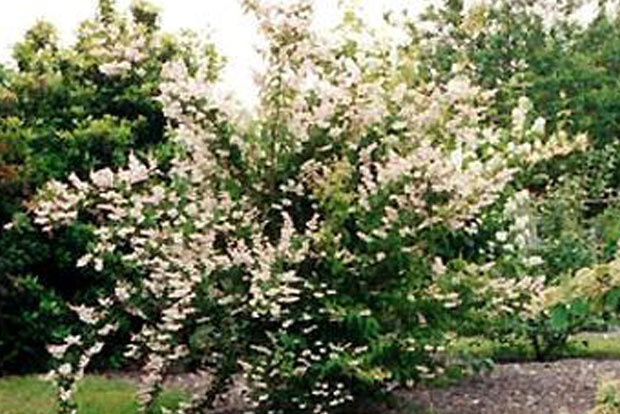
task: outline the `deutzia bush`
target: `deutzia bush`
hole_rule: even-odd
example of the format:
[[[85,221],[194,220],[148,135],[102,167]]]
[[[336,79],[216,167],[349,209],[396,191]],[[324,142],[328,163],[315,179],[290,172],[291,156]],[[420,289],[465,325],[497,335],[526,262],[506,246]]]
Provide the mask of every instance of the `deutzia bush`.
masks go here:
[[[0,226],[0,331],[0,375],[37,372],[49,367],[50,359],[45,350],[45,345],[70,333],[72,316],[65,301],[83,302],[89,300],[103,287],[109,289],[113,283],[113,275],[106,272],[93,273],[89,268],[76,269],[72,264],[83,254],[90,240],[91,220],[77,221],[48,239],[25,215],[26,205],[50,178],[65,182],[72,173],[84,180],[92,169],[124,167],[128,162],[130,152],[143,155],[152,152],[162,169],[170,158],[172,145],[168,137],[163,107],[158,100],[163,63],[184,59],[191,68],[195,65],[194,55],[202,57],[201,64],[216,67],[218,59],[211,46],[188,34],[177,36],[164,33],[159,29],[157,14],[143,2],[137,2],[128,13],[116,12],[111,1],[101,0],[97,14],[76,28],[76,42],[69,45],[59,43],[53,26],[42,21],[34,25],[14,48],[15,67],[0,69]],[[122,354],[115,347],[108,347],[95,364],[111,368],[119,366]],[[127,331],[121,326],[118,335]]]
[[[442,374],[441,351],[467,316],[476,287],[469,285],[446,257],[436,256],[439,234],[457,233],[466,238],[475,233],[484,210],[499,201],[505,187],[527,164],[565,153],[583,145],[583,140],[569,140],[565,135],[533,136],[529,119],[517,116],[513,128],[503,128],[484,112],[493,100],[493,92],[481,89],[456,70],[446,83],[426,83],[413,72],[409,51],[351,18],[329,39],[312,30],[312,4],[303,0],[288,5],[248,0],[243,3],[256,16],[267,41],[263,52],[268,67],[260,78],[261,104],[254,119],[247,119],[213,82],[208,60],[189,66],[182,60],[166,64],[160,98],[179,152],[165,170],[152,161],[132,156],[127,169],[93,171],[88,181],[72,176],[68,183],[52,182],[40,193],[33,213],[38,224],[51,233],[81,218],[96,224],[95,241],[76,265],[115,271],[115,287],[96,302],[74,307],[86,327],[79,340],[71,338],[50,348],[59,361],[53,375],[60,388],[61,413],[72,413],[71,390],[87,363],[122,318],[130,318],[137,329],[130,342],[127,355],[136,358],[144,367],[139,397],[144,412],[153,412],[166,373],[193,352],[199,352],[199,368],[210,375],[209,388],[178,409],[179,413],[200,413],[214,406],[239,375],[246,392],[248,411],[260,413],[325,413],[345,410],[359,396],[372,396],[395,385],[413,383]],[[124,76],[117,65],[102,68],[110,76]],[[192,341],[200,331],[201,341]]]
[[[537,360],[545,360],[556,356],[565,349],[570,335],[574,334],[598,321],[584,298],[575,297],[568,301],[549,301],[549,293],[558,282],[550,278],[544,267],[545,261],[540,255],[542,241],[538,231],[541,219],[538,217],[537,202],[527,190],[517,191],[505,204],[503,213],[506,229],[496,232],[495,241],[489,244],[490,254],[493,261],[475,269],[488,282],[483,284],[478,292],[483,298],[484,316],[490,319],[490,323],[480,326],[483,331],[480,335],[491,338],[499,343],[512,346],[524,345],[524,340],[530,345]]]

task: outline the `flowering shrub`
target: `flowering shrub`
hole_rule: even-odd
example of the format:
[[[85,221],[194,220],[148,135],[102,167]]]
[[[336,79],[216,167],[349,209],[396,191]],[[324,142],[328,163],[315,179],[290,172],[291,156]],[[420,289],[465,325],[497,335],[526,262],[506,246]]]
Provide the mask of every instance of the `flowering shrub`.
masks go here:
[[[496,224],[487,215],[483,228],[498,227],[500,241],[493,238],[494,231],[484,232],[475,247],[492,253],[490,259],[497,264],[484,272],[512,278],[515,285],[528,285],[535,280],[535,289],[514,298],[527,308],[534,297],[539,304],[535,311],[517,312],[510,306],[495,319],[494,329],[484,330],[502,341],[528,340],[536,350],[537,358],[547,358],[562,348],[571,332],[600,323],[614,305],[616,290],[611,288],[604,297],[607,304],[602,315],[597,302],[577,288],[575,293],[547,303],[543,298],[556,289],[569,290],[576,270],[583,268],[594,269],[604,268],[617,251],[617,167],[618,153],[614,94],[617,87],[617,51],[618,9],[616,4],[602,2],[592,21],[579,24],[579,8],[585,3],[560,0],[544,1],[516,1],[451,2],[426,13],[422,23],[410,28],[419,36],[412,45],[424,59],[424,77],[439,82],[449,80],[455,67],[465,72],[478,85],[496,90],[495,100],[489,110],[501,125],[510,126],[515,119],[512,107],[522,107],[520,101],[524,93],[529,97],[530,115],[544,117],[535,122],[539,131],[547,132],[560,128],[570,135],[584,131],[593,142],[585,152],[540,163],[516,177],[513,191],[528,190],[529,214],[514,217],[514,224],[528,224],[514,235],[508,228],[512,225],[500,220]],[[591,281],[580,277],[578,272],[574,283],[585,288]],[[534,237],[524,246],[516,238],[527,239],[529,234]],[[489,296],[495,290],[489,284]]]
[[[130,151],[140,154],[152,152],[163,169],[170,158],[171,146],[165,134],[166,120],[158,97],[163,63],[183,58],[190,67],[195,65],[193,54],[204,57],[215,75],[218,59],[209,45],[202,43],[199,51],[190,46],[197,42],[192,36],[173,36],[162,33],[158,28],[157,16],[149,6],[137,2],[130,16],[117,13],[109,2],[101,1],[98,14],[78,27],[76,45],[64,46],[59,44],[54,28],[48,23],[38,22],[14,48],[15,68],[0,71],[0,233],[0,329],[2,336],[0,347],[0,373],[10,373],[40,371],[48,366],[49,358],[45,350],[45,344],[66,334],[66,327],[59,328],[58,319],[71,321],[71,315],[64,302],[86,300],[114,282],[107,272],[93,274],[89,269],[76,269],[74,264],[91,240],[90,220],[77,220],[73,225],[49,239],[25,217],[26,204],[49,179],[66,180],[71,173],[83,178],[92,170],[108,167],[118,168],[127,164]],[[119,362],[119,353],[109,349],[104,359],[114,364]],[[39,288],[24,290],[22,286],[32,286],[30,279],[35,280]],[[40,288],[49,290],[49,295],[38,295]],[[54,300],[46,304],[48,296],[54,296]]]
[[[549,293],[567,274],[557,275],[549,271],[549,258],[545,250],[551,234],[544,232],[552,222],[538,211],[548,203],[549,199],[538,200],[526,189],[513,194],[506,202],[502,213],[495,223],[501,230],[496,232],[493,240],[487,244],[486,253],[490,262],[469,270],[483,275],[483,280],[487,280],[477,292],[483,299],[484,317],[490,318],[486,325],[480,324],[481,331],[475,333],[493,339],[499,343],[517,346],[526,343],[530,345],[537,360],[544,360],[555,357],[567,347],[569,336],[600,322],[599,316],[591,307],[587,298],[577,295],[566,300],[549,301]]]
[[[412,59],[405,48],[354,23],[343,25],[336,37],[325,38],[311,29],[312,5],[305,0],[286,5],[248,0],[243,3],[256,17],[268,43],[263,52],[268,66],[260,81],[262,101],[255,120],[245,118],[214,82],[208,58],[198,58],[194,66],[180,60],[165,64],[160,98],[178,151],[165,170],[155,160],[134,154],[125,168],[93,170],[87,180],[72,174],[67,183],[52,181],[40,193],[32,211],[36,223],[49,234],[82,219],[96,224],[95,239],[76,266],[115,273],[114,286],[94,302],[73,307],[85,325],[82,332],[50,347],[59,364],[51,375],[58,385],[61,413],[76,412],[71,393],[91,357],[100,351],[123,317],[131,320],[136,329],[126,353],[143,364],[139,399],[144,412],[152,412],[166,373],[198,347],[201,368],[211,376],[210,388],[179,408],[178,413],[198,413],[214,406],[239,374],[251,412],[334,412],[350,405],[358,396],[372,396],[395,385],[415,383],[442,374],[441,352],[468,315],[485,280],[479,277],[463,278],[456,256],[437,257],[438,234],[459,234],[466,239],[476,233],[485,209],[502,201],[502,193],[516,174],[530,164],[584,147],[585,138],[572,139],[560,132],[546,136],[528,116],[528,100],[521,99],[509,127],[502,126],[486,113],[494,94],[477,86],[457,69],[445,83],[423,82],[410,72]],[[511,299],[518,287],[508,281],[496,281],[492,298]],[[124,76],[127,69],[104,67],[109,76]],[[537,291],[537,279],[519,288]],[[192,340],[201,332],[201,343]]]

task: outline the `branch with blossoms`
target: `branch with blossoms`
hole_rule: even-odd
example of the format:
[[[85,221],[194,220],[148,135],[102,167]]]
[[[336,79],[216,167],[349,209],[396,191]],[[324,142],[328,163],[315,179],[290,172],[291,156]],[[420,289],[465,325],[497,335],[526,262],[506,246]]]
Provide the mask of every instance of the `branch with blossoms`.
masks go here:
[[[62,414],[77,414],[77,406],[73,399],[77,383],[83,378],[85,370],[92,358],[103,349],[107,337],[118,329],[119,324],[109,321],[110,315],[105,309],[111,305],[111,299],[101,299],[97,308],[83,306],[70,306],[87,328],[83,330],[82,335],[68,335],[62,344],[49,345],[48,350],[57,363],[56,367],[46,375],[46,379],[52,381],[55,385],[57,390],[58,412]]]
[[[344,25],[336,43],[311,30],[312,5],[305,1],[286,6],[277,3],[245,1],[245,5],[256,15],[269,44],[264,51],[270,69],[260,83],[263,99],[255,119],[248,120],[212,80],[207,61],[193,69],[181,60],[164,66],[160,98],[177,152],[166,171],[132,156],[127,169],[94,171],[86,183],[73,176],[68,184],[51,182],[40,194],[33,212],[36,223],[49,232],[67,225],[83,214],[96,223],[95,242],[78,264],[101,271],[119,260],[129,271],[120,273],[114,291],[102,301],[140,319],[139,330],[133,335],[128,353],[143,363],[139,399],[143,412],[152,412],[168,371],[189,356],[188,331],[199,324],[211,332],[199,367],[212,375],[211,388],[179,407],[178,412],[187,414],[213,408],[239,373],[244,379],[248,408],[254,412],[327,413],[346,408],[358,396],[425,380],[442,374],[441,355],[450,332],[457,329],[469,303],[464,297],[475,289],[460,282],[457,270],[433,252],[433,231],[474,234],[484,210],[500,202],[504,190],[528,164],[583,148],[584,139],[572,140],[560,133],[547,138],[540,130],[540,122],[530,122],[527,101],[523,98],[508,129],[485,114],[495,94],[475,85],[463,73],[455,73],[447,83],[408,82],[402,74],[411,58],[385,38]],[[498,283],[493,293],[502,300],[522,288],[539,287],[534,278],[519,286]]]

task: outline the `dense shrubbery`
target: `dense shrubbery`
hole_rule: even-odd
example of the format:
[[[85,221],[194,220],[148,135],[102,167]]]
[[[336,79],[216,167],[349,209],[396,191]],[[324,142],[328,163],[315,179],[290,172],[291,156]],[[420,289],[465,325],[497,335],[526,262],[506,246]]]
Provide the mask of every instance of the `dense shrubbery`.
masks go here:
[[[570,133],[586,133],[592,142],[588,150],[563,159],[540,164],[518,177],[514,185],[515,191],[526,190],[530,200],[527,214],[519,220],[528,221],[533,236],[525,249],[500,252],[492,249],[491,258],[511,265],[502,269],[502,274],[512,274],[519,279],[525,276],[544,275],[546,285],[552,286],[570,281],[575,270],[613,259],[616,254],[618,238],[617,189],[618,127],[615,97],[618,91],[615,34],[620,26],[616,12],[606,4],[592,22],[585,26],[578,24],[573,15],[582,3],[569,1],[545,2],[514,1],[478,4],[464,13],[463,2],[451,0],[446,7],[426,14],[426,23],[413,30],[422,40],[428,79],[447,79],[455,65],[460,65],[471,77],[482,85],[497,90],[495,104],[489,111],[498,121],[507,125],[511,122],[510,111],[523,93],[531,100],[532,114],[545,120],[538,123],[539,128],[548,131],[559,127]],[[505,340],[520,331],[533,342],[551,342],[550,350],[563,347],[572,330],[593,327],[612,314],[597,314],[589,304],[583,303],[567,313],[565,303],[527,323],[520,317],[501,322],[498,336]],[[535,269],[525,270],[514,265],[514,259],[524,255],[540,262]],[[502,239],[506,229],[498,229]],[[511,330],[516,326],[523,326],[518,330]],[[543,359],[552,355],[538,355]]]
[[[91,239],[92,228],[79,222],[52,239],[45,238],[22,214],[37,189],[50,179],[66,179],[71,173],[83,178],[92,170],[108,166],[117,168],[126,164],[131,150],[137,154],[151,154],[164,164],[170,157],[170,147],[165,136],[166,121],[158,99],[161,67],[168,61],[184,58],[190,66],[195,58],[188,53],[194,38],[175,38],[158,32],[156,13],[147,5],[139,3],[134,6],[131,18],[119,15],[105,2],[101,2],[97,17],[80,25],[76,45],[68,48],[58,46],[54,28],[43,21],[34,26],[14,49],[17,69],[0,71],[0,226],[14,221],[15,225],[0,232],[0,332],[0,371],[39,371],[46,367],[45,343],[65,335],[58,321],[71,318],[64,301],[80,301],[96,294],[97,290],[110,284],[110,275],[96,275],[76,269],[74,265]],[[213,57],[205,64],[217,66],[217,59],[207,44],[202,49],[191,52]]]
[[[215,378],[210,389],[179,411],[194,414],[211,406],[239,373],[244,379],[248,404],[258,412],[329,412],[344,409],[358,396],[374,396],[394,385],[405,385],[442,375],[442,352],[469,321],[501,317],[507,312],[527,317],[543,310],[541,278],[503,272],[500,263],[481,263],[465,258],[458,245],[473,244],[489,209],[504,205],[514,217],[514,249],[528,250],[529,240],[518,201],[503,196],[516,176],[535,164],[585,148],[584,136],[570,137],[561,129],[545,134],[531,118],[529,100],[520,98],[507,126],[489,116],[494,94],[472,83],[464,73],[455,72],[443,83],[428,82],[412,69],[416,55],[364,30],[353,18],[340,29],[338,41],[328,40],[310,30],[311,5],[304,1],[282,7],[247,1],[269,43],[264,53],[269,66],[261,82],[262,104],[256,119],[249,123],[216,91],[209,65],[200,63],[194,71],[181,60],[165,65],[160,97],[178,150],[168,171],[132,154],[127,168],[96,170],[85,180],[72,175],[67,183],[51,180],[36,200],[33,220],[48,233],[60,232],[79,219],[95,224],[94,240],[77,264],[97,271],[113,270],[115,284],[87,304],[73,307],[86,326],[49,349],[60,362],[51,375],[58,385],[61,412],[73,412],[72,391],[92,356],[102,351],[108,337],[127,319],[138,331],[132,336],[128,355],[141,361],[144,373],[140,398],[145,411],[151,410],[167,371],[186,358],[191,349],[201,351],[199,366]],[[518,255],[513,264],[526,270],[536,266],[531,257]]]

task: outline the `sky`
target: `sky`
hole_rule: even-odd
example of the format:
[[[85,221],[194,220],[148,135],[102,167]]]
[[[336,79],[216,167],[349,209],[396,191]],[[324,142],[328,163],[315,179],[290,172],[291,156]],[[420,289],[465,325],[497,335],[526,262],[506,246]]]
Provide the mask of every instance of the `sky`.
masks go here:
[[[255,50],[257,35],[254,17],[243,14],[239,0],[150,0],[162,10],[162,26],[164,30],[173,32],[183,28],[208,31],[223,55],[227,56],[229,62],[223,74],[224,81],[242,103],[251,106],[255,104],[256,96],[253,81],[253,71],[260,69],[261,61]],[[63,44],[71,43],[75,37],[75,30],[80,22],[93,16],[96,9],[97,0],[9,0],[0,13],[0,61],[7,63],[11,60],[12,45],[21,39],[27,29],[40,19],[44,19],[53,23],[58,30]],[[361,12],[371,24],[379,24],[383,11],[390,9],[402,9],[407,5],[409,9],[419,10],[427,0],[365,0],[359,1]],[[339,19],[337,11],[338,0],[315,0],[316,15],[315,20],[322,29],[338,23]],[[128,10],[131,0],[115,0],[119,10]]]
[[[243,14],[238,0],[150,0],[162,10],[162,25],[164,30],[173,32],[183,28],[208,31],[221,53],[227,57],[229,62],[223,74],[225,84],[243,104],[250,107],[256,104],[256,89],[253,84],[253,72],[261,68],[261,61],[255,50],[257,36],[256,27],[253,17]],[[96,8],[97,0],[9,0],[3,6],[0,15],[0,61],[6,62],[10,61],[12,45],[21,39],[27,29],[40,19],[44,19],[53,23],[59,31],[63,43],[69,43],[75,38],[75,30],[80,22],[93,16]],[[401,10],[406,7],[413,13],[421,11],[430,0],[354,0],[359,4],[361,14],[372,25],[380,24],[383,12],[387,10]],[[315,0],[315,21],[320,28],[325,29],[339,22],[337,3],[341,0]],[[115,0],[120,10],[128,10],[131,0]],[[467,3],[493,0],[466,0]],[[584,10],[586,15],[593,10]]]

